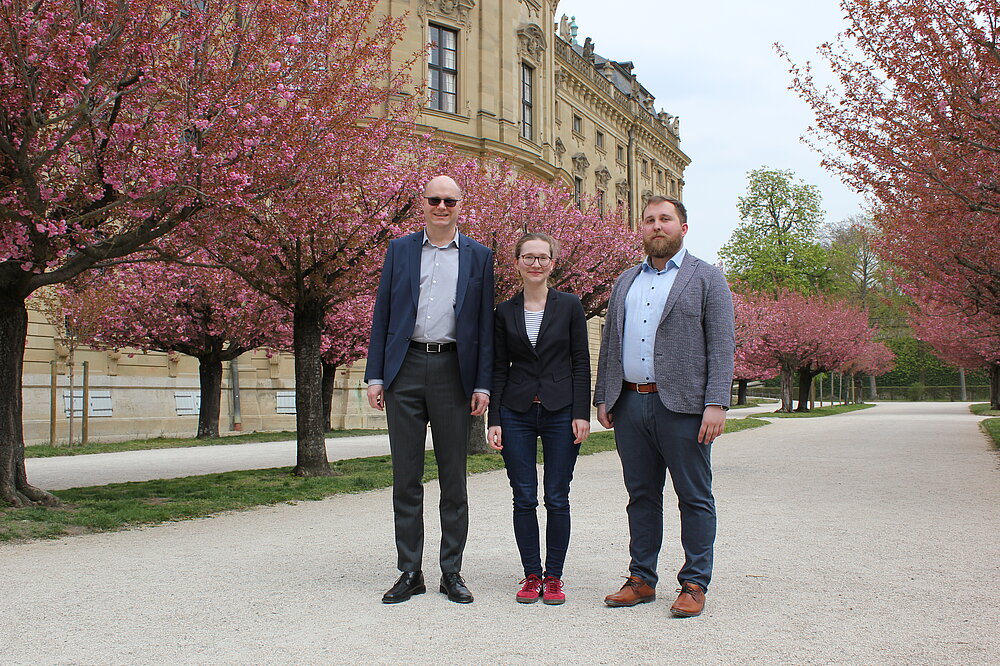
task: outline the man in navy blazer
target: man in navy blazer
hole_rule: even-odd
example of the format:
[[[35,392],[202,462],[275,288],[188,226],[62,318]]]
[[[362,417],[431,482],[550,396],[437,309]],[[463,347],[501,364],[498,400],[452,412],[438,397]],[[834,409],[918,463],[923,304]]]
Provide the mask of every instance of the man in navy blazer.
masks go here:
[[[474,601],[460,573],[468,529],[466,462],[470,418],[487,411],[492,378],[492,354],[494,285],[492,251],[457,231],[462,193],[454,179],[440,175],[428,182],[420,199],[425,221],[424,230],[389,242],[376,299],[365,377],[371,407],[386,411],[393,466],[393,500],[397,565],[402,575],[383,597],[383,603],[399,603],[426,591],[422,570],[423,530],[423,478],[426,429],[430,422],[439,475],[442,536],[440,556],[442,575],[440,591],[459,604]]]
[[[722,433],[731,394],[735,347],[732,296],[721,270],[687,253],[682,244],[688,229],[686,209],[679,200],[654,195],[644,209],[640,229],[647,257],[643,263],[624,272],[614,284],[603,331],[594,400],[602,426],[613,428],[629,499],[627,510],[630,535],[630,574],[620,591],[605,598],[608,606],[630,606],[655,600],[656,568],[663,535],[663,491],[668,470],[678,501],[685,561],[677,576],[682,591],[670,610],[674,616],[691,617],[701,614],[712,572],[717,513],[712,492],[711,443]]]

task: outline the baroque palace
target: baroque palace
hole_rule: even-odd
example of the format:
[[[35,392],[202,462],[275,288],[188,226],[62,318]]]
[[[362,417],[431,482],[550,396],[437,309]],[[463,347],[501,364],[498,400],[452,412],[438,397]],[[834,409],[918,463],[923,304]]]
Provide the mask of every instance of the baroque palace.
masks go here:
[[[653,192],[682,198],[684,170],[691,160],[679,149],[679,120],[656,107],[654,96],[635,79],[632,62],[612,60],[597,53],[591,38],[580,40],[574,19],[557,15],[559,0],[381,0],[378,12],[406,17],[407,31],[396,51],[401,58],[432,43],[423,65],[430,97],[419,121],[461,151],[474,156],[502,156],[526,171],[548,180],[562,179],[579,194],[598,194],[603,206],[625,205],[634,214]],[[25,441],[29,444],[48,443],[54,417],[56,441],[79,440],[83,413],[82,362],[88,362],[88,425],[90,438],[111,439],[195,434],[200,400],[196,359],[157,352],[107,352],[75,347],[61,337],[39,312],[30,311],[24,378]],[[225,370],[220,430],[294,430],[294,359],[286,354],[268,356],[263,351],[246,353]],[[385,417],[367,408],[362,362],[338,370],[334,394],[332,424],[334,428],[381,427]],[[592,326],[592,342],[596,343],[598,326]]]

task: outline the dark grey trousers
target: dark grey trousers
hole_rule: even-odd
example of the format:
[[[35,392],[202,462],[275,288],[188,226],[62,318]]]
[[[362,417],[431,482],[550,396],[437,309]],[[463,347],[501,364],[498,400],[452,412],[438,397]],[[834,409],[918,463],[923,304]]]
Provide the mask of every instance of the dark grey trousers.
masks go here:
[[[430,422],[441,493],[439,509],[442,533],[440,560],[442,572],[460,572],[468,531],[468,509],[466,483],[468,434],[470,427],[470,397],[463,392],[456,352],[430,353],[421,350],[409,349],[400,371],[385,394],[387,418],[394,476],[393,501],[396,545],[399,571],[421,571],[424,536],[423,511],[423,486],[426,428]]]
[[[668,471],[678,500],[681,528],[681,540],[686,560],[678,574],[679,583],[693,582],[707,590],[711,580],[716,529],[716,509],[712,489],[711,446],[698,443],[697,438],[701,423],[701,415],[676,413],[666,409],[656,394],[639,394],[633,391],[624,391],[613,408],[615,437],[629,499],[627,510],[630,534],[631,573],[642,578],[655,587],[658,581],[657,562],[663,539],[663,506],[665,479]]]

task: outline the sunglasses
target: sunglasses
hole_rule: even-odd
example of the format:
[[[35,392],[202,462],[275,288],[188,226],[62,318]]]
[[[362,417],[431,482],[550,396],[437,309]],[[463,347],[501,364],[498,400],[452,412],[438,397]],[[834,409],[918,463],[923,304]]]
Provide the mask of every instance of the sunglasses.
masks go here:
[[[424,197],[431,207],[436,207],[443,202],[447,208],[452,208],[461,200],[452,198],[426,197]]]

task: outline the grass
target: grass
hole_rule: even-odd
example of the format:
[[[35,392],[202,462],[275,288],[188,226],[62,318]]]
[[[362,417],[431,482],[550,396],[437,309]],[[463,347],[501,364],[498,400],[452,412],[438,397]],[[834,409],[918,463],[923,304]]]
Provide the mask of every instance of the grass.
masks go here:
[[[732,410],[754,408],[759,407],[762,405],[768,405],[773,404],[777,401],[770,399],[748,398],[746,405],[738,405],[734,404],[729,408]]]
[[[337,476],[305,478],[291,476],[289,467],[229,472],[171,479],[111,484],[58,491],[63,506],[0,509],[0,542],[16,542],[122,529],[137,526],[202,517],[224,511],[249,509],[253,507],[322,499],[340,493],[354,493],[389,487],[392,483],[391,459],[388,455],[336,461],[330,464]],[[490,453],[469,455],[468,468],[470,474],[502,469],[504,464],[501,455]],[[581,447],[581,456],[615,449],[613,432],[600,432],[592,435]],[[745,419],[727,421],[727,433],[765,425],[765,421]],[[433,452],[425,454],[425,482],[438,477]]]
[[[754,414],[753,417],[780,418],[806,418],[827,416],[845,413],[869,408],[875,406],[872,404],[860,403],[858,404],[850,404],[815,408],[807,412],[794,412],[790,413],[772,412],[767,412]]]
[[[1000,448],[1000,418],[989,418],[980,422],[980,427],[983,432],[992,438],[994,445],[998,448]]]
[[[36,458],[157,449],[237,444],[259,442],[284,441],[295,441],[296,435],[294,431],[278,431],[276,432],[257,432],[204,439],[198,439],[187,437],[139,439],[120,442],[93,442],[86,445],[61,446],[35,445],[25,447],[25,458]],[[325,436],[329,438],[386,434],[387,430],[372,430],[349,429],[328,431]]]
[[[1000,416],[1000,410],[994,410],[990,409],[990,403],[978,403],[970,405],[969,409],[974,415],[990,416]]]

